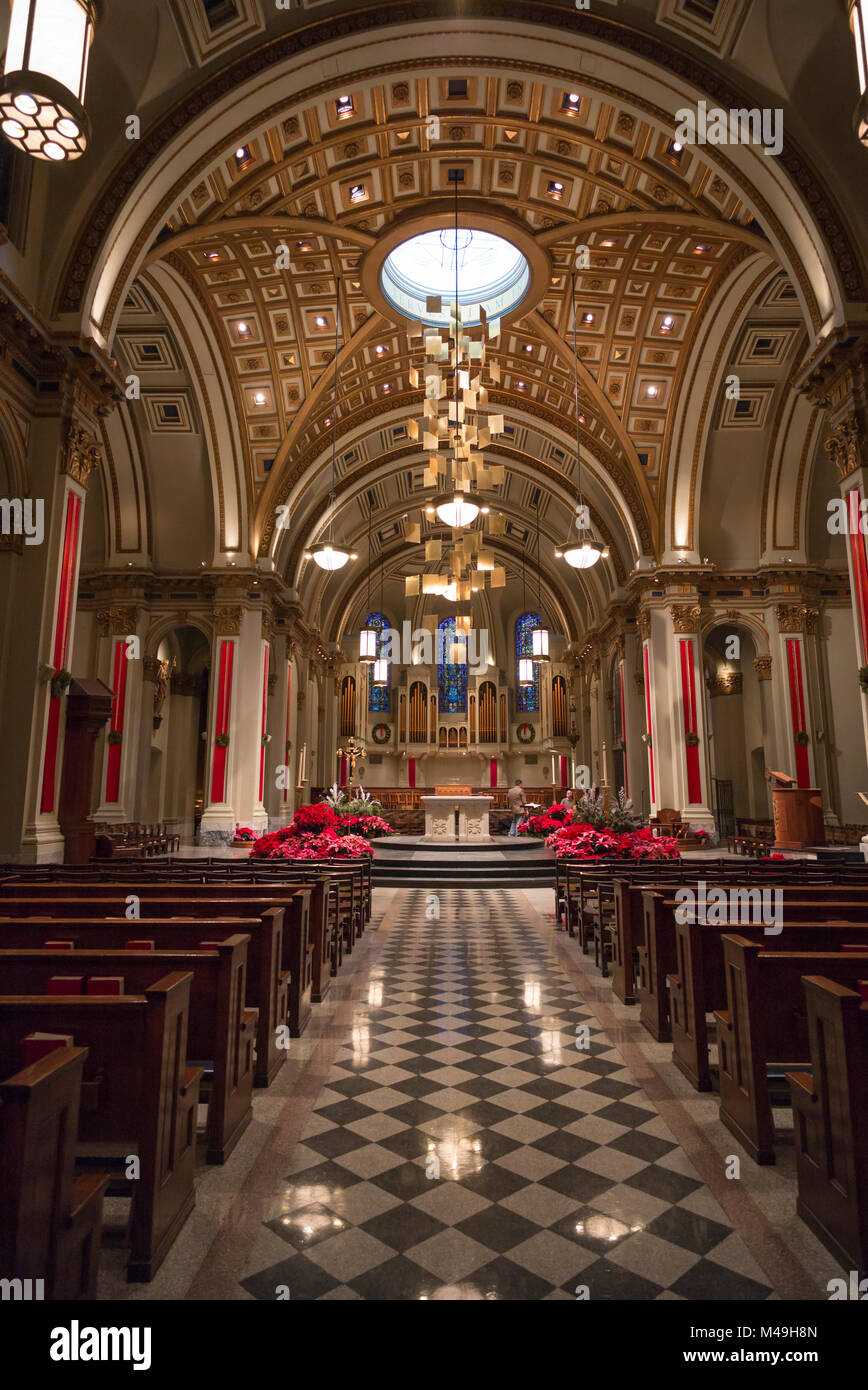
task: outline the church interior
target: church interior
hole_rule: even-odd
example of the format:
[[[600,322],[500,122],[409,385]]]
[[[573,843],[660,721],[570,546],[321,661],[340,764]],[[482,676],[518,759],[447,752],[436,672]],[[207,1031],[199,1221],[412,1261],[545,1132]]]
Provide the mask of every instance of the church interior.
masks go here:
[[[737,1305],[741,1318],[765,1305],[868,1295],[868,0],[286,0],[13,0],[0,7],[0,751],[0,1275],[4,1297],[130,1310],[189,1300],[564,1301]]]

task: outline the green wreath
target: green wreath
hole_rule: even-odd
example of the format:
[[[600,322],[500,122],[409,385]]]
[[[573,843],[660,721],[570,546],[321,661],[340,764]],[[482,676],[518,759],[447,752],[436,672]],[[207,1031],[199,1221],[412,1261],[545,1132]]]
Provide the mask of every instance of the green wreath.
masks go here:
[[[391,734],[390,727],[384,723],[380,723],[373,728],[372,733],[373,742],[377,744],[385,744],[390,740]]]
[[[534,741],[536,734],[535,727],[525,722],[517,727],[516,734],[518,741],[523,744],[528,744]]]

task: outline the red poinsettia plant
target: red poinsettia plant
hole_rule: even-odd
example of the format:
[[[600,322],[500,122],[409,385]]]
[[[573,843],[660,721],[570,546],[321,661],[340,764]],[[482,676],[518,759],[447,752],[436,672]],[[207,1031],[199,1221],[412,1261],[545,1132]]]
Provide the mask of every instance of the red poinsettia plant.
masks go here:
[[[357,835],[367,839],[376,838],[395,833],[392,828],[382,817],[372,814],[347,814],[339,817],[338,833],[346,835]]]
[[[359,858],[372,854],[367,841],[356,835],[339,835],[331,828],[317,834],[307,833],[293,834],[293,826],[289,825],[259,838],[252,847],[251,858],[306,860],[341,858]]]
[[[301,806],[294,815],[291,825],[296,834],[308,833],[317,834],[327,830],[336,830],[339,818],[334,810],[324,802]]]
[[[236,828],[234,837],[236,841],[254,842],[258,837],[257,832],[250,827],[240,827]]]
[[[614,857],[636,859],[680,859],[677,841],[669,837],[655,837],[649,829],[640,829],[628,832],[618,832],[603,827],[597,828],[581,822],[562,827],[547,837],[546,845],[554,850],[557,858],[567,857],[585,860]]]
[[[548,836],[562,827],[563,823],[561,819],[557,818],[546,812],[546,813],[530,816],[518,826],[518,834],[536,837],[543,837]]]

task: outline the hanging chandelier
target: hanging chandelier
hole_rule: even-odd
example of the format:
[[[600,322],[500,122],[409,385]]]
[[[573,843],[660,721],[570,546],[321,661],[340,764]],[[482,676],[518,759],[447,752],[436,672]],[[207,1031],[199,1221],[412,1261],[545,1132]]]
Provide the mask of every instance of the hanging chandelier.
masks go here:
[[[376,660],[377,654],[377,643],[378,635],[377,630],[368,626],[362,629],[360,633],[360,661],[372,662]],[[366,613],[370,614],[371,543],[372,506],[369,505],[368,528],[368,561],[367,584],[367,598]]]
[[[333,526],[336,496],[335,482],[336,476],[337,423],[338,405],[338,355],[340,298],[341,280],[337,284],[335,315],[334,377],[332,423],[333,428],[332,441],[331,486],[329,497],[329,513],[328,534],[326,539],[309,547],[304,558],[312,559],[322,569],[329,573],[343,568],[349,560],[357,560],[357,554],[348,551],[345,547],[335,544],[331,536]]]
[[[461,492],[455,494],[450,493],[434,499],[433,505],[440,520],[453,529],[461,529],[471,524],[476,518],[479,512],[479,505]]]
[[[95,27],[102,16],[102,0],[13,0],[0,98],[0,130],[14,146],[35,158],[58,163],[79,158],[86,151],[91,125],[84,107],[89,52]]]
[[[576,528],[579,532],[578,545],[570,539],[555,551],[556,557],[562,558],[572,567],[578,569],[588,569],[594,566],[602,556],[603,549],[593,537],[586,520],[588,509],[583,500],[581,485],[581,456],[578,375],[576,294],[576,276],[574,271],[572,280],[573,292],[573,332],[577,475]]]
[[[532,642],[532,656],[535,661],[549,661],[549,632],[542,619],[541,577],[540,556],[540,508],[541,488],[537,493],[536,520],[536,554],[538,589],[538,604],[541,626],[532,630],[531,638]]]

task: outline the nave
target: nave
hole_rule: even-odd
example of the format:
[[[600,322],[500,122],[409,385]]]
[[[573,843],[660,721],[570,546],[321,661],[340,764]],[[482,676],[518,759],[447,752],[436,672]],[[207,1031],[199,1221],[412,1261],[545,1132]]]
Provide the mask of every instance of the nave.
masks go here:
[[[441,891],[439,920],[428,920],[432,897],[421,889],[375,889],[370,926],[267,1092],[254,1093],[254,1119],[224,1167],[199,1167],[196,1208],[150,1284],[126,1284],[120,1252],[103,1251],[98,1297],[139,1299],[560,1300],[819,1300],[841,1269],[797,1217],[793,1204],[794,1157],[783,1150],[775,1168],[757,1168],[742,1154],[742,1182],[724,1178],[724,1156],[742,1152],[718,1122],[716,1098],[694,1093],[671,1064],[671,1048],[654,1042],[569,937],[553,930],[551,890]],[[575,1046],[582,1026],[589,1028],[587,1049]]]

